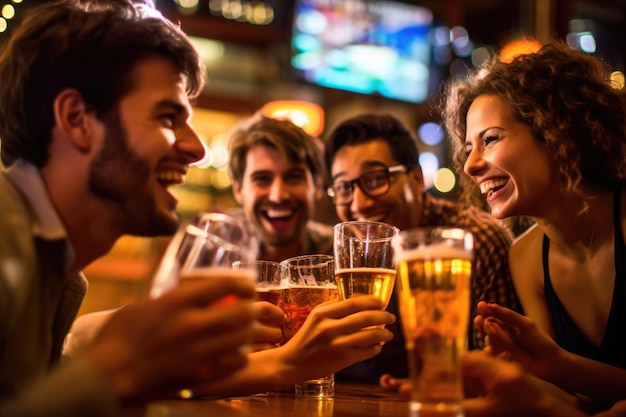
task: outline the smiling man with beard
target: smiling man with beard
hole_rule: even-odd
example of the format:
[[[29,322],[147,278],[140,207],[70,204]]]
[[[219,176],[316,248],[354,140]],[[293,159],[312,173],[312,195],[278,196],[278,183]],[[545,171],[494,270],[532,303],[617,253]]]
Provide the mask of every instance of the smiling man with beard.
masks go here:
[[[0,129],[2,162],[6,169],[0,172],[0,398],[0,416],[118,416],[123,406],[169,396],[178,389],[230,375],[247,364],[242,348],[255,333],[254,287],[249,282],[220,276],[213,282],[174,290],[158,300],[146,300],[122,308],[110,318],[91,347],[71,361],[60,363],[64,340],[88,288],[82,269],[111,248],[122,234],[165,235],[177,229],[176,198],[167,188],[182,182],[189,166],[204,156],[204,147],[189,123],[192,109],[191,100],[201,92],[206,74],[201,59],[182,31],[149,8],[141,9],[120,0],[89,12],[74,1],[50,2],[29,11],[0,53]],[[205,307],[231,294],[240,300],[220,310]],[[198,372],[217,356],[224,368],[215,368],[211,376]],[[226,322],[230,331],[218,331]]]
[[[261,243],[260,259],[280,261],[293,256],[317,253],[332,254],[332,230],[330,226],[311,221],[316,198],[320,195],[324,176],[321,141],[311,136],[290,121],[273,119],[258,114],[241,122],[232,132],[229,139],[230,169],[233,181],[233,193],[237,201],[242,207],[243,215],[257,230]]]

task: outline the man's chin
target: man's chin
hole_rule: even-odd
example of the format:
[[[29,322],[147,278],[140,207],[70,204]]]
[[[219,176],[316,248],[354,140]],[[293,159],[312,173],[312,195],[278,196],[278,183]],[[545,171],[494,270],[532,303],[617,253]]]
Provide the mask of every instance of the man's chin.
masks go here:
[[[139,236],[152,237],[173,235],[178,229],[180,222],[178,215],[174,213],[168,213],[166,216],[165,214],[150,216],[145,216],[143,220],[139,222],[136,222],[128,227],[128,234]]]
[[[266,245],[277,247],[282,247],[291,245],[298,241],[298,237],[293,234],[287,235],[265,230],[264,232],[263,243]]]

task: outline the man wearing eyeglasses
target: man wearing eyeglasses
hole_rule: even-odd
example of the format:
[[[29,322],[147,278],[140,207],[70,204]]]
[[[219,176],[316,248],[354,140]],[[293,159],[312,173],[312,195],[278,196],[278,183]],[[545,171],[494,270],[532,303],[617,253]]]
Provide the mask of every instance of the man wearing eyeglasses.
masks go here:
[[[399,120],[388,114],[364,114],[343,121],[330,134],[325,144],[325,161],[330,172],[330,183],[327,188],[327,193],[334,203],[340,221],[365,220],[389,223],[403,230],[417,227],[440,226],[453,226],[465,228],[474,234],[476,255],[473,266],[475,271],[472,282],[472,308],[471,321],[476,316],[475,307],[479,300],[493,301],[517,311],[522,310],[513,286],[507,264],[507,253],[513,236],[498,223],[490,214],[460,203],[436,198],[425,190],[422,171],[418,162],[419,152],[414,138]],[[337,375],[374,382],[383,374],[391,374],[397,377],[406,377],[408,371],[404,342],[398,321],[390,327],[395,338],[384,346],[381,354],[365,363],[358,364]],[[467,346],[471,349],[484,347],[484,335],[476,331],[470,323]],[[397,300],[393,295],[388,310],[398,315]]]

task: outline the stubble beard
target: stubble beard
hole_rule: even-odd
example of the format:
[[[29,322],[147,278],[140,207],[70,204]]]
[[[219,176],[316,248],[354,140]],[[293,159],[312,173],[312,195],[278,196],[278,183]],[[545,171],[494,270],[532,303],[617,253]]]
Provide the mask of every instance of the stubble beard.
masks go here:
[[[106,131],[103,148],[95,158],[90,168],[89,177],[89,187],[91,192],[101,199],[109,202],[116,220],[122,229],[124,234],[143,236],[154,236],[171,235],[177,230],[178,220],[158,211],[154,195],[150,193],[151,169],[149,163],[129,147],[127,134],[121,123],[117,109],[113,109],[103,119]]]

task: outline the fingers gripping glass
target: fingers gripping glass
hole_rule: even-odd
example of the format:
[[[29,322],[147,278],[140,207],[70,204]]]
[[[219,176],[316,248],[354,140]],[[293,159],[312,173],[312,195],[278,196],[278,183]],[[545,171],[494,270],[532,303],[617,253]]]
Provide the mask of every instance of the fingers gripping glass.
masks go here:
[[[352,203],[354,188],[355,184],[359,186],[360,190],[369,197],[376,197],[386,194],[390,188],[390,178],[391,174],[407,172],[405,165],[397,165],[388,168],[372,171],[365,174],[353,180],[334,183],[328,186],[326,190],[327,194],[333,201],[334,205],[346,205]]]

